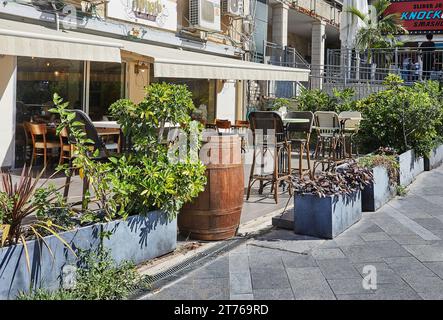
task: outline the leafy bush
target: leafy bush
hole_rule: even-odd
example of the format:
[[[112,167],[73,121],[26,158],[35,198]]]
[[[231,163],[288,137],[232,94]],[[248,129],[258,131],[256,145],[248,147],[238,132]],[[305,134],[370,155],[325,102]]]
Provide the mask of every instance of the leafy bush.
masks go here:
[[[298,109],[302,111],[309,111],[313,112],[320,111],[334,111],[338,113],[345,111],[355,110],[356,104],[354,97],[356,92],[351,88],[347,88],[341,91],[333,88],[333,92],[332,96],[324,91],[317,89],[309,90],[302,87],[300,95],[295,98],[298,104]]]
[[[413,148],[419,155],[426,155],[433,149],[434,142],[438,135],[438,130],[442,124],[442,110],[441,103],[437,98],[442,94],[437,84],[431,81],[423,83],[416,83],[410,87],[404,86],[401,78],[396,75],[389,75],[385,80],[386,90],[375,93],[358,102],[357,106],[364,116],[360,127],[360,144],[369,151],[376,149],[380,146],[387,146],[392,147],[401,153]]]
[[[79,267],[76,274],[75,288],[71,289],[60,289],[52,292],[47,290],[38,289],[31,293],[22,293],[16,298],[20,300],[113,300],[124,299],[128,297],[135,285],[142,282],[143,277],[138,274],[133,263],[126,262],[116,265],[110,256],[109,251],[101,251],[95,252],[88,251],[80,253]]]
[[[336,172],[323,172],[315,177],[314,179],[300,178],[296,176],[293,177],[293,183],[294,189],[297,194],[312,194],[321,197],[340,195],[349,195],[358,190],[362,190],[364,186],[368,184],[372,181],[373,177],[371,170],[360,166],[355,161],[351,161],[338,168]]]
[[[170,218],[174,218],[185,202],[189,201],[203,191],[206,181],[204,165],[198,160],[198,149],[200,145],[201,128],[198,122],[192,121],[190,115],[195,108],[192,101],[191,93],[185,86],[162,83],[155,83],[146,88],[146,96],[138,105],[126,99],[121,99],[111,105],[110,112],[120,125],[123,132],[132,142],[132,150],[127,154],[110,157],[110,161],[105,163],[94,161],[95,152],[91,152],[90,143],[81,128],[82,124],[75,122],[73,114],[66,110],[67,104],[55,95],[54,102],[56,107],[53,111],[61,115],[61,124],[57,130],[67,127],[77,142],[76,155],[74,166],[90,180],[96,198],[105,214],[88,210],[83,213],[83,221],[94,222],[104,220],[109,221],[119,217],[125,218],[133,214],[144,214],[156,209],[160,209],[166,212]],[[179,124],[187,134],[194,134],[196,141],[186,141],[184,146],[179,144],[178,140],[169,141],[165,137],[167,124]],[[183,146],[190,150],[183,156]]]
[[[276,98],[273,100],[272,101],[272,105],[271,110],[273,111],[277,111],[281,108],[285,107],[288,108],[290,104],[290,103],[289,99],[279,97],[281,98]]]
[[[184,203],[189,202],[203,190],[206,181],[205,176],[205,168],[203,164],[199,162],[193,162],[188,159],[184,162],[171,163],[164,154],[159,154],[156,159],[141,155],[134,154],[112,159],[111,169],[109,170],[108,177],[113,187],[112,201],[116,202],[119,208],[130,214],[144,214],[156,209],[160,209],[168,213],[172,219],[176,216]]]
[[[177,85],[162,83],[155,83],[146,88],[146,98],[137,105],[127,100],[119,100],[110,107],[111,113],[122,127],[124,133],[132,139],[134,154],[112,159],[111,169],[109,171],[110,183],[114,186],[112,199],[116,202],[121,209],[131,213],[142,213],[154,209],[162,209],[172,217],[176,216],[184,203],[188,202],[202,191],[206,182],[205,171],[205,166],[199,161],[197,156],[201,138],[201,126],[196,122],[191,120],[190,115],[195,108],[193,104],[191,94],[185,85]],[[188,136],[194,133],[198,138],[194,144],[188,141],[183,145],[178,146],[181,141],[168,141],[164,136],[167,123],[180,125]],[[180,152],[182,147],[186,147],[186,155]]]
[[[318,111],[325,111],[334,110],[335,107],[333,99],[325,92],[321,90],[317,89],[310,90],[308,89],[302,88],[299,96],[295,97],[300,111],[309,111],[313,112]]]

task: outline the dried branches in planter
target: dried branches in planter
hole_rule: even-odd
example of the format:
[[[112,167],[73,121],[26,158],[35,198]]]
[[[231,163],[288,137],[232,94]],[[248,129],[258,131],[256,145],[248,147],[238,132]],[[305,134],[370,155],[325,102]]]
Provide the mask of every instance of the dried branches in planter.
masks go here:
[[[354,161],[351,161],[339,167],[336,172],[323,172],[315,177],[314,179],[304,178],[300,178],[297,176],[293,176],[292,180],[295,192],[298,194],[313,194],[319,197],[322,197],[338,195],[349,195],[358,190],[362,190],[367,185],[371,183],[373,179],[373,175],[371,170],[360,166]]]

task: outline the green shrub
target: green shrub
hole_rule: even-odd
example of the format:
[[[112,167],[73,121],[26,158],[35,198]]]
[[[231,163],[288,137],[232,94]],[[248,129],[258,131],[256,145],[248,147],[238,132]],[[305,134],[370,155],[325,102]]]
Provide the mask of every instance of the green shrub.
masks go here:
[[[438,136],[438,130],[442,124],[442,107],[438,98],[441,94],[441,90],[436,88],[436,84],[430,81],[425,83],[416,83],[410,87],[403,85],[401,78],[395,75],[389,75],[384,82],[387,89],[371,95],[357,103],[357,108],[363,113],[363,119],[361,123],[359,137],[360,143],[365,151],[372,151],[381,146],[389,146],[401,153],[413,148],[419,155],[426,155],[431,151]]]
[[[354,98],[356,92],[351,88],[347,88],[341,91],[333,88],[333,93],[334,94],[330,95],[324,91],[317,89],[309,90],[302,87],[300,95],[296,97],[296,101],[298,105],[298,109],[301,111],[309,111],[313,112],[320,111],[334,111],[338,113],[344,111],[355,110],[356,102]]]
[[[112,159],[111,167],[108,174],[109,182],[113,187],[113,194],[112,198],[120,209],[130,213],[143,213],[155,209],[161,209],[168,213],[171,218],[177,215],[183,204],[190,201],[204,190],[204,186],[206,182],[205,167],[198,159],[198,150],[200,146],[200,140],[201,128],[197,122],[191,120],[190,114],[195,109],[190,92],[185,85],[177,85],[162,83],[155,83],[146,88],[146,98],[137,105],[127,100],[119,100],[110,107],[111,113],[117,120],[125,134],[131,137],[135,152],[127,156]],[[171,144],[165,143],[165,123],[179,124],[189,136],[192,132],[198,136],[197,143],[193,144],[189,142],[174,149],[177,142]],[[181,147],[186,147],[187,151],[185,156],[179,152]],[[174,162],[172,158],[180,159]]]
[[[146,88],[146,96],[138,105],[126,99],[121,99],[111,105],[110,112],[120,125],[125,136],[130,137],[133,147],[129,154],[112,156],[109,162],[104,163],[92,160],[98,151],[90,152],[90,144],[82,128],[82,124],[74,121],[74,114],[66,110],[67,106],[58,96],[53,97],[56,107],[53,111],[61,116],[61,124],[58,129],[68,126],[77,143],[76,156],[73,165],[83,174],[87,176],[94,191],[95,200],[105,213],[87,210],[88,205],[84,205],[83,222],[109,221],[119,217],[125,218],[129,215],[144,214],[157,209],[165,211],[171,219],[177,215],[182,206],[203,191],[206,182],[205,167],[198,158],[198,152],[201,140],[201,128],[198,122],[192,121],[190,115],[195,108],[192,99],[191,93],[186,86],[162,83],[155,83]],[[186,141],[184,145],[179,145],[178,141],[168,142],[165,137],[167,123],[180,125],[188,135],[193,133],[196,141]],[[181,152],[183,147],[187,149],[185,153]]]
[[[38,289],[30,293],[22,293],[18,295],[17,299],[22,300],[116,300],[128,298],[131,293],[133,288],[143,281],[143,277],[138,274],[133,263],[129,262],[124,262],[118,265],[116,265],[110,256],[109,251],[100,250],[99,252],[87,251],[80,253],[79,267],[76,274],[75,288],[71,289],[61,289],[54,291],[50,291],[42,289]]]
[[[300,111],[309,111],[313,112],[320,111],[325,111],[334,110],[335,106],[334,101],[327,93],[321,90],[317,89],[310,90],[308,89],[302,88],[299,96],[295,97]]]

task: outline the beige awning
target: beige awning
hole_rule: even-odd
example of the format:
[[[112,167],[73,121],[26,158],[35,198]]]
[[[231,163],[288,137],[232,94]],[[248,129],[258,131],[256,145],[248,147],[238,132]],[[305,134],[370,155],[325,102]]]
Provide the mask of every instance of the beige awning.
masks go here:
[[[120,50],[122,47],[121,41],[106,38],[87,34],[67,31],[58,31],[35,24],[30,24],[8,20],[0,19],[0,54],[7,55],[65,59],[108,62],[121,62]]]
[[[146,44],[124,41],[124,46],[123,50],[154,58],[154,77],[187,78],[219,79],[234,80],[269,80],[292,81],[308,81],[310,70],[269,65],[244,61],[232,58],[221,57],[217,56]]]

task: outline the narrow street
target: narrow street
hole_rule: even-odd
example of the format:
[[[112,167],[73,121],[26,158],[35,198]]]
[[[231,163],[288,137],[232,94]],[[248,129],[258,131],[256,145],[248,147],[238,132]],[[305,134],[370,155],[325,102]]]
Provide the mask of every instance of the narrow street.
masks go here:
[[[435,170],[421,174],[411,186],[406,196],[402,198],[398,197],[391,201],[375,213],[364,213],[362,220],[333,240],[325,240],[297,235],[289,230],[274,230],[250,240],[244,244],[146,297],[146,299],[176,299],[180,300],[201,299],[391,299],[443,299],[443,166]],[[376,285],[376,289],[364,288],[363,279],[367,273],[365,267],[376,271],[371,283]]]

